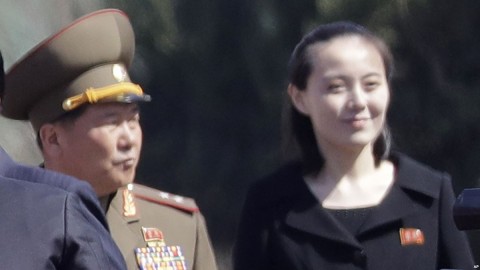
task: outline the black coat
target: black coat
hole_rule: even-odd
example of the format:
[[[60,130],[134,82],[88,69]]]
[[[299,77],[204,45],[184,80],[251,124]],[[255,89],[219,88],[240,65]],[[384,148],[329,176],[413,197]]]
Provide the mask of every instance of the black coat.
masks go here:
[[[354,269],[383,270],[388,269],[411,270],[434,270],[445,268],[473,269],[473,260],[465,234],[457,230],[453,222],[452,211],[454,196],[449,176],[435,171],[401,155],[394,155],[391,160],[396,164],[397,173],[395,183],[387,196],[378,207],[374,208],[356,235],[350,233],[322,207],[303,181],[300,163],[290,164],[264,179],[253,184],[248,193],[245,203],[234,250],[234,270],[277,269],[347,270]],[[401,245],[399,232],[400,228],[414,228],[423,231],[424,244],[408,245]]]
[[[126,269],[124,261],[118,249],[111,238],[103,215],[97,199],[91,187],[85,183],[67,176],[42,169],[15,164],[0,148],[0,234],[2,238],[0,245],[0,269]]]

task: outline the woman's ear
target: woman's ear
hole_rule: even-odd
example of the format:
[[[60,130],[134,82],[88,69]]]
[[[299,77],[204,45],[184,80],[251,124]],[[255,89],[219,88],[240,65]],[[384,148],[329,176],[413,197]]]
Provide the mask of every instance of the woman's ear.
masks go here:
[[[306,91],[300,91],[297,86],[294,85],[290,83],[288,86],[288,90],[287,90],[291,101],[296,110],[303,114],[307,116],[309,115],[304,99],[304,92]]]
[[[61,152],[61,146],[59,142],[58,133],[58,126],[48,123],[43,125],[42,125],[38,133],[39,139],[40,144],[41,142],[41,148],[45,155],[51,156],[52,155],[56,155]]]

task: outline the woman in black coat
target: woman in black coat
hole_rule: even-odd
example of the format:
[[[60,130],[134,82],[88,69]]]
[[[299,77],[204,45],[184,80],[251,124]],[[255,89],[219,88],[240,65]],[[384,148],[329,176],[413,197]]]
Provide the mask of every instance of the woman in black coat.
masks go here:
[[[433,170],[399,153],[389,153],[390,142],[385,118],[390,98],[389,80],[391,76],[393,61],[389,50],[383,41],[361,26],[345,21],[320,26],[304,37],[294,50],[290,62],[290,81],[288,92],[291,101],[290,118],[292,135],[299,147],[303,159],[286,165],[271,175],[253,185],[247,195],[234,252],[234,270],[300,269],[331,270],[364,269],[374,270],[397,269],[433,270],[445,268],[473,269],[473,261],[466,236],[455,228],[452,215],[454,197],[449,176]]]

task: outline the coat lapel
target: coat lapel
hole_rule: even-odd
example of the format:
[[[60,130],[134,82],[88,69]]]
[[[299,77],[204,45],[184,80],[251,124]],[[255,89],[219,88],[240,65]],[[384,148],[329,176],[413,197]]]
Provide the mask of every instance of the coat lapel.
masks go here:
[[[417,205],[413,203],[410,197],[398,186],[394,185],[385,199],[379,206],[372,211],[367,219],[363,225],[359,228],[358,236],[359,236],[377,228],[391,224],[399,221],[403,219],[403,218],[416,212]]]
[[[303,179],[299,178],[294,180],[295,184],[290,186],[290,195],[297,199],[300,198],[302,199],[296,203],[286,215],[285,220],[286,225],[297,230],[322,238],[342,243],[346,245],[358,248],[361,247],[358,241],[346,230],[342,224],[337,221],[334,217],[323,208],[313,194],[311,193]]]
[[[123,199],[122,190],[120,188],[112,200],[106,215],[109,225],[110,223],[111,234],[127,262],[136,262],[135,254],[134,250],[138,247],[144,247],[146,246],[141,236],[140,214],[138,212],[138,208],[135,216],[126,217],[123,213]]]
[[[403,155],[396,153],[390,158],[394,163],[397,170],[395,182],[385,200],[372,212],[370,216],[362,226],[359,231],[359,236],[379,227],[403,220],[407,216],[413,215],[421,209],[422,205],[427,204],[434,198],[439,198],[440,184],[434,180],[431,176],[432,171],[426,170],[418,165],[415,161]]]

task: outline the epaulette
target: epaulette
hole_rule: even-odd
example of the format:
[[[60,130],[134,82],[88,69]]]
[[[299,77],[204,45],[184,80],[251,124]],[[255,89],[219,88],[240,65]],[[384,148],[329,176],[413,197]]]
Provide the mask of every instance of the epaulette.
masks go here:
[[[162,191],[142,185],[138,184],[133,184],[132,191],[135,197],[136,198],[159,204],[164,205],[171,206],[171,207],[190,212],[199,212],[199,209],[194,200],[194,199],[177,195]]]

